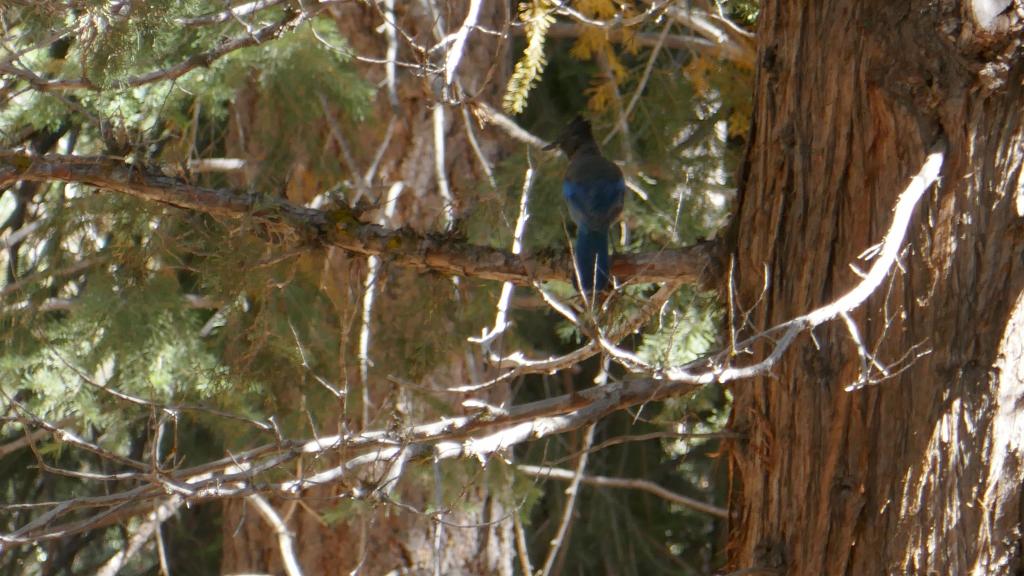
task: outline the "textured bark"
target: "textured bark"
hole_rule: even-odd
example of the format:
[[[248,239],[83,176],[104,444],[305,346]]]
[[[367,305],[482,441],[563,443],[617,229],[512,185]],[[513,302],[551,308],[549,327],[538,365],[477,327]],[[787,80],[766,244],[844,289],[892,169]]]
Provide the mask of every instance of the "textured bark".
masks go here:
[[[813,3],[771,0],[761,6],[755,121],[741,181],[742,190],[735,230],[739,306],[753,306],[764,289],[768,269],[768,290],[749,318],[755,331],[828,303],[859,280],[850,265],[870,266],[860,255],[882,239],[897,196],[933,145],[944,142],[947,155],[941,183],[923,200],[912,223],[900,270],[853,316],[865,344],[883,363],[930,350],[893,378],[853,393],[843,389],[857,379],[862,366],[845,324],[838,322],[819,328],[790,351],[771,377],[736,384],[731,428],[749,437],[731,448],[734,479],[729,563],[733,569],[758,568],[779,574],[1007,574],[1021,571],[1021,502],[1023,421],[1018,406],[1024,399],[1024,264],[1024,178],[1024,100],[1020,2],[1003,2],[1004,13],[996,17],[968,2],[826,0]]]

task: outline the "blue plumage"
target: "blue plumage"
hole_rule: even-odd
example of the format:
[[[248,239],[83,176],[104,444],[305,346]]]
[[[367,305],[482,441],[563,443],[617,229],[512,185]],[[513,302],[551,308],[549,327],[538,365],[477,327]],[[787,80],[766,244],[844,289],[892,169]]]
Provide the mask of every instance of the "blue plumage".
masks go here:
[[[569,209],[570,216],[577,226],[577,238],[574,247],[579,289],[589,295],[603,291],[608,287],[610,276],[609,249],[609,230],[622,213],[625,190],[625,185],[621,171],[616,165],[602,156],[592,135],[589,123],[578,115],[551,147],[558,146],[569,156],[570,160],[563,185],[563,193]]]

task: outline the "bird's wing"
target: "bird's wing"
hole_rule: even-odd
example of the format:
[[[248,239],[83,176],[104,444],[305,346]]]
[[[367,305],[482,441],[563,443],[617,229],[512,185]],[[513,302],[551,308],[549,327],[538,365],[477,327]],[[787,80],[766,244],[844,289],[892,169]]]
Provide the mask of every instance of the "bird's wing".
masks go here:
[[[563,185],[563,193],[569,207],[570,215],[576,224],[592,230],[604,230],[610,227],[621,214],[623,209],[625,186],[623,179],[619,177],[612,179],[602,179],[577,181],[566,179]]]

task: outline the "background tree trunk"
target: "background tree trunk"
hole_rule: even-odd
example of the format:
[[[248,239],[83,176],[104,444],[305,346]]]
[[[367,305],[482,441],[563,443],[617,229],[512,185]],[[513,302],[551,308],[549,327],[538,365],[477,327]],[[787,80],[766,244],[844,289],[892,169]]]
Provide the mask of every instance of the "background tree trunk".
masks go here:
[[[897,197],[935,143],[946,141],[946,158],[941,181],[918,205],[899,269],[853,317],[866,347],[891,368],[893,378],[854,393],[844,391],[860,374],[861,361],[842,321],[819,328],[785,356],[772,377],[736,384],[731,428],[748,436],[731,448],[734,479],[730,564],[735,568],[761,567],[788,574],[1007,574],[1021,571],[1021,503],[1024,378],[1024,318],[1021,216],[1024,212],[1024,141],[1020,3],[1006,3],[1004,15],[990,18],[969,2],[868,2],[837,0],[812,3],[772,0],[763,3],[759,25],[759,64],[753,133],[744,168],[736,227],[739,306],[753,307],[767,284],[767,292],[751,313],[749,331],[757,331],[832,301],[859,280],[850,265],[868,268],[862,253],[882,239]]]
[[[396,570],[406,574],[433,574],[437,555],[441,574],[512,574],[512,520],[505,507],[507,486],[479,481],[485,474],[477,469],[474,484],[459,492],[454,509],[445,515],[441,537],[435,541],[438,525],[430,516],[409,511],[436,509],[435,482],[459,482],[449,479],[407,473],[391,496],[410,508],[400,508],[391,503],[360,507],[338,519],[339,494],[362,482],[371,488],[388,469],[386,462],[366,475],[340,486],[306,491],[299,502],[272,502],[294,537],[297,559],[306,574],[384,574]],[[444,113],[444,178],[455,201],[451,209],[457,215],[462,190],[486,185],[488,178],[468,139],[472,129],[483,153],[493,159],[499,147],[494,132],[483,134],[476,125],[468,126],[460,108],[439,103],[441,77],[397,67],[396,102],[392,102],[383,64],[357,64],[363,77],[379,87],[372,122],[356,126],[347,136],[351,161],[363,177],[382,146],[375,175],[358,194],[378,206],[375,219],[386,225],[435,232],[445,228],[449,205],[436,171],[434,106],[441,106]],[[438,414],[411,414],[395,384],[386,379],[388,366],[369,373],[368,382],[362,383],[356,351],[366,268],[364,260],[333,251],[327,255],[333,285],[324,289],[341,292],[333,300],[339,304],[340,325],[354,326],[341,355],[348,381],[367,386],[370,407],[363,422],[357,408],[347,423],[349,430],[381,428],[401,418],[429,421]],[[225,505],[222,572],[284,572],[277,536],[246,500],[231,500]],[[434,46],[440,35],[456,31],[467,14],[464,3],[442,2],[434,6],[425,2],[394,2],[398,61],[417,62],[423,56],[411,49],[406,37],[425,47]],[[400,323],[411,337],[429,337],[394,309],[435,297],[416,271],[387,269],[381,267],[376,285],[371,345],[382,330],[401,331]],[[386,60],[389,40],[383,23],[386,5],[342,4],[333,13],[339,29],[357,54]],[[465,90],[497,103],[505,76],[498,63],[500,46],[495,37],[475,31],[458,68]],[[425,381],[440,385],[481,380],[470,376],[462,353],[454,353]],[[502,29],[507,13],[498,2],[481,7],[478,24],[490,30]],[[301,191],[293,174],[287,190],[293,201],[306,202],[321,191],[315,184]],[[402,190],[388,217],[389,191],[398,182]],[[434,66],[444,62],[445,51],[437,51]],[[495,388],[495,400],[507,392],[507,386]],[[259,151],[247,149],[244,157],[259,157]],[[245,117],[245,99],[236,102]],[[347,457],[339,454],[337,464]]]

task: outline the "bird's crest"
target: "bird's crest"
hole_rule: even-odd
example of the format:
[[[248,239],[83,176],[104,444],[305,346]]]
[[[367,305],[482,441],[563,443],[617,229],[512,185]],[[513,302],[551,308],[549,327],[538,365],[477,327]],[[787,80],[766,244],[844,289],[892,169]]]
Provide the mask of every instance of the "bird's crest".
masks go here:
[[[563,150],[567,155],[572,156],[574,152],[586,144],[594,142],[591,125],[582,115],[578,115],[562,130],[557,139],[543,149],[548,150],[558,147]]]

